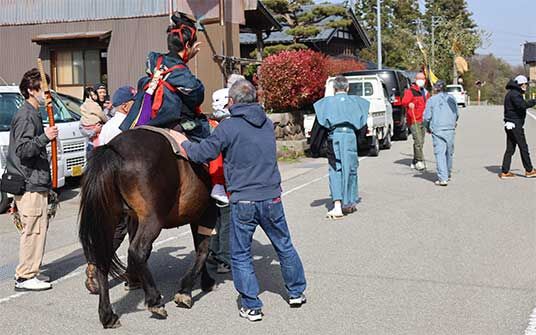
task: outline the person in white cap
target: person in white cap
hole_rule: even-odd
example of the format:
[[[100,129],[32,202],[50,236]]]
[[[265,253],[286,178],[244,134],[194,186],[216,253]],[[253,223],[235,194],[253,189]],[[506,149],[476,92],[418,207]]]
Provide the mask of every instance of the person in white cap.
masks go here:
[[[216,200],[217,207],[225,207],[229,205],[229,200],[225,188],[225,181],[223,171],[223,159],[221,155],[214,161],[220,162],[217,164],[213,164],[209,166],[213,187],[211,193],[211,197]],[[212,105],[213,109],[213,113],[209,120],[210,126],[212,131],[217,127],[219,122],[230,116],[228,109],[227,111],[228,93],[228,88],[216,90],[213,94],[213,101]]]
[[[520,152],[523,165],[525,169],[525,176],[528,178],[536,177],[536,171],[533,166],[531,161],[528,147],[524,131],[524,124],[526,116],[526,110],[536,105],[536,99],[528,100],[524,100],[524,94],[528,87],[528,80],[524,75],[520,75],[509,81],[506,87],[509,90],[504,101],[504,124],[506,135],[506,150],[503,157],[502,170],[499,176],[502,179],[515,177],[515,175],[510,172],[511,160],[517,144]]]

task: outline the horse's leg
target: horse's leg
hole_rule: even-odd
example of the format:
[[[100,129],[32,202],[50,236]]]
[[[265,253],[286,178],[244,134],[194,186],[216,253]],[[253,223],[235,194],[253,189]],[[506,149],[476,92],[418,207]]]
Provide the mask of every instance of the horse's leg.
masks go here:
[[[103,271],[97,268],[97,278],[99,289],[99,317],[102,324],[104,328],[117,328],[121,326],[118,316],[113,312],[110,301],[109,293],[108,270]],[[107,268],[110,266],[108,264]]]
[[[141,279],[137,275],[132,269],[133,264],[129,257],[127,264],[126,277],[127,281],[125,287],[126,290],[134,290],[142,288]],[[136,217],[128,216],[127,220],[127,227],[129,238],[129,245],[133,243],[134,238],[136,235],[137,228],[138,226],[138,222]]]
[[[129,259],[129,268],[136,277],[141,279],[141,283],[145,293],[145,303],[149,311],[157,318],[166,318],[167,315],[161,294],[157,288],[152,275],[148,267],[147,261],[152,250],[153,243],[161,232],[161,226],[155,216],[150,218],[141,220],[138,224],[137,230],[133,240],[129,247],[128,255]]]
[[[180,290],[175,296],[174,300],[178,307],[190,308],[193,306],[193,302],[191,294],[196,279],[201,272],[202,274],[202,289],[205,291],[211,291],[215,282],[210,276],[206,268],[205,262],[207,257],[209,248],[210,235],[207,231],[203,234],[198,232],[199,225],[195,224],[191,224],[191,228],[196,252],[196,257],[194,265],[192,267],[181,280]]]

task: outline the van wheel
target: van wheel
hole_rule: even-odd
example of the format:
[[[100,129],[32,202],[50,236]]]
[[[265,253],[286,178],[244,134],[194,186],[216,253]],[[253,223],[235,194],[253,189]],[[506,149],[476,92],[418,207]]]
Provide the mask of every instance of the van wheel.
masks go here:
[[[392,144],[391,137],[391,132],[389,128],[385,137],[382,141],[381,148],[387,150],[391,148]]]
[[[10,205],[10,200],[6,192],[1,192],[0,201],[0,214],[2,214],[6,212],[9,209]]]
[[[379,141],[376,135],[373,135],[371,138],[371,143],[368,156],[373,156],[375,157],[379,155],[380,147]]]

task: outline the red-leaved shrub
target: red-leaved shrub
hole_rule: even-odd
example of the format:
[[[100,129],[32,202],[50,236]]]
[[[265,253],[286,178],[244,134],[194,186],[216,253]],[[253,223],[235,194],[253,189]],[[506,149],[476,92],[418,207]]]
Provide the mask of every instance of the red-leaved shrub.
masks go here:
[[[260,69],[260,83],[263,89],[265,108],[280,112],[296,111],[312,104],[323,96],[325,83],[328,76],[327,61],[327,57],[321,53],[309,50],[301,50],[297,51],[284,51],[268,57],[263,62]]]
[[[362,70],[366,69],[366,65],[358,60],[351,58],[337,58],[329,57],[327,60],[327,72],[329,76],[334,76],[348,72]]]

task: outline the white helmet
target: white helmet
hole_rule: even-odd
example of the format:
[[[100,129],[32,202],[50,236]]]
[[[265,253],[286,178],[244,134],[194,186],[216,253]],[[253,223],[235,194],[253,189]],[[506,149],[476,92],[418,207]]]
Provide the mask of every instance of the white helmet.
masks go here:
[[[528,83],[528,81],[527,77],[526,77],[522,75],[517,75],[519,76],[515,77],[514,81],[519,85],[526,84]]]
[[[213,93],[212,98],[213,102],[212,103],[212,107],[214,111],[222,110],[226,109],[227,103],[228,105],[229,90],[228,88],[224,88],[218,90]]]

